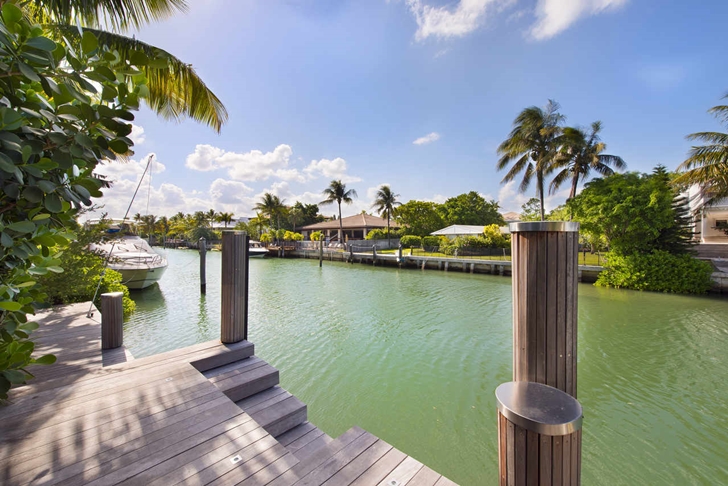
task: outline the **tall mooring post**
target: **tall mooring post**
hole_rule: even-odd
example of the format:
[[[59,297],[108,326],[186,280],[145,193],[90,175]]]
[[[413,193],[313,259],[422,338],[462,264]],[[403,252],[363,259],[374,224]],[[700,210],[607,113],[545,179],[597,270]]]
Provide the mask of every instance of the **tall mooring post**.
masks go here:
[[[101,333],[102,349],[114,349],[123,346],[123,292],[113,292],[101,294]]]
[[[577,383],[577,284],[579,224],[570,222],[528,222],[510,224],[512,239],[513,331],[513,381],[500,385],[496,391],[498,406],[499,473],[501,486],[522,484],[579,485],[581,477],[581,441],[582,407],[576,399]]]
[[[320,269],[322,267],[323,255],[323,249],[324,243],[323,239],[318,241],[319,245],[319,265]]]
[[[221,287],[222,300],[221,305],[221,343],[234,343],[247,339],[248,323],[248,300],[249,266],[248,250],[249,238],[246,232],[238,231],[223,231],[222,238],[222,264]]]
[[[201,294],[206,294],[206,239],[202,236],[198,241],[198,246],[200,258],[200,288]]]

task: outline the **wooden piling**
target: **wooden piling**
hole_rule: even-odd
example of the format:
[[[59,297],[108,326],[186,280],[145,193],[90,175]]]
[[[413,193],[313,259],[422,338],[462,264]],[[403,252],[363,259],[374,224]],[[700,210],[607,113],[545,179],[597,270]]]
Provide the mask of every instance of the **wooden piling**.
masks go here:
[[[222,238],[222,272],[221,279],[222,285],[221,292],[222,296],[221,311],[221,343],[234,343],[247,339],[248,323],[248,285],[249,269],[248,246],[249,238],[246,232],[238,231],[223,231]]]
[[[319,265],[320,269],[322,267],[323,255],[323,247],[324,243],[323,240],[319,240]]]
[[[576,397],[577,305],[577,277],[578,223],[562,222],[511,223],[512,245],[513,303],[514,334],[513,381],[528,381],[548,384]]]
[[[577,289],[579,224],[571,222],[527,222],[510,224],[512,246],[513,332],[513,383],[501,385],[496,392],[499,404],[499,477],[501,486],[526,484],[579,485],[581,469],[581,407],[577,400]],[[571,407],[570,425],[559,429],[549,428],[563,417],[564,407]],[[498,267],[502,275],[504,266]]]
[[[206,239],[203,237],[198,240],[198,244],[200,259],[200,288],[201,294],[206,294]]]
[[[123,292],[113,292],[101,294],[101,333],[102,349],[114,349],[123,346]]]
[[[377,255],[377,249],[376,245],[373,245],[372,248],[373,252],[372,263],[374,265],[376,265]]]

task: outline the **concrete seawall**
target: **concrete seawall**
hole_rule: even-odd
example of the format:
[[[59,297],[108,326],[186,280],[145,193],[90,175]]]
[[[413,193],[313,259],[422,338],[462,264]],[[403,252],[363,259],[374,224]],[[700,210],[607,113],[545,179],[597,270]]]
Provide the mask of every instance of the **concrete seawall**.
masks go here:
[[[400,261],[397,255],[387,254],[379,254],[375,256],[370,253],[363,253],[336,251],[324,251],[323,257],[324,261],[339,261],[380,266],[386,266],[427,270],[452,271],[468,273],[490,274],[505,276],[511,276],[511,262],[507,260],[494,260],[419,256],[403,255]],[[591,283],[595,282],[605,267],[590,265],[579,265],[578,278],[580,282]],[[710,292],[723,294],[728,292],[728,271],[722,268],[712,274],[713,286]],[[312,259],[319,259],[319,250],[303,250],[288,251],[285,256]]]

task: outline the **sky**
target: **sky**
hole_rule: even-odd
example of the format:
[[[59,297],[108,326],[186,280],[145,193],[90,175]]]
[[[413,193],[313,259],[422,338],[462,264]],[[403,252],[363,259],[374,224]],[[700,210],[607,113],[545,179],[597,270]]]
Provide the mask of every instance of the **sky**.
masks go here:
[[[253,208],[266,191],[277,195],[287,203],[318,203],[331,180],[340,179],[359,194],[353,205],[341,207],[344,216],[370,211],[377,188],[389,184],[402,203],[412,199],[438,201],[472,190],[499,202],[503,211],[519,211],[522,204],[537,193],[534,185],[521,195],[514,183],[501,184],[504,173],[496,170],[497,146],[507,138],[517,113],[529,106],[544,106],[550,98],[559,102],[567,125],[585,127],[600,119],[607,153],[622,156],[631,171],[649,172],[658,163],[673,171],[684,159],[691,145],[684,137],[693,132],[725,129],[707,111],[728,92],[724,18],[728,17],[728,1],[716,0],[453,0],[190,0],[190,10],[133,33],[138,39],[165,49],[192,66],[228,109],[229,120],[220,133],[194,121],[169,122],[143,107],[134,121],[135,154],[130,162],[105,164],[98,170],[116,182],[97,202],[110,217],[123,217],[150,154],[154,154],[151,178],[145,177],[130,213],[163,215],[212,209],[242,217],[255,216]],[[563,202],[567,186],[547,199],[547,210]],[[320,206],[324,215],[336,214],[336,206]]]

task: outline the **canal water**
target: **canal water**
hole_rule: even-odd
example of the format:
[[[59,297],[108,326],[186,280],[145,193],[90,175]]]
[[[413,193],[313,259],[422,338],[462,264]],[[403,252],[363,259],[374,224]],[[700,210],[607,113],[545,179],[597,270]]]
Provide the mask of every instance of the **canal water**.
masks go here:
[[[382,268],[325,261],[321,270],[315,260],[252,259],[250,265],[249,339],[256,344],[256,354],[281,370],[281,385],[309,405],[309,419],[334,438],[357,424],[464,486],[497,484],[496,405],[493,392],[498,385],[511,379],[512,337],[510,277]],[[583,485],[728,485],[728,298],[693,297],[603,289],[582,283],[579,287],[578,397],[585,410],[583,445]],[[158,286],[132,294],[138,310],[125,324],[125,343],[138,358],[219,337],[220,252],[207,253],[207,296],[199,295],[199,255],[194,251],[168,250],[169,269]]]

